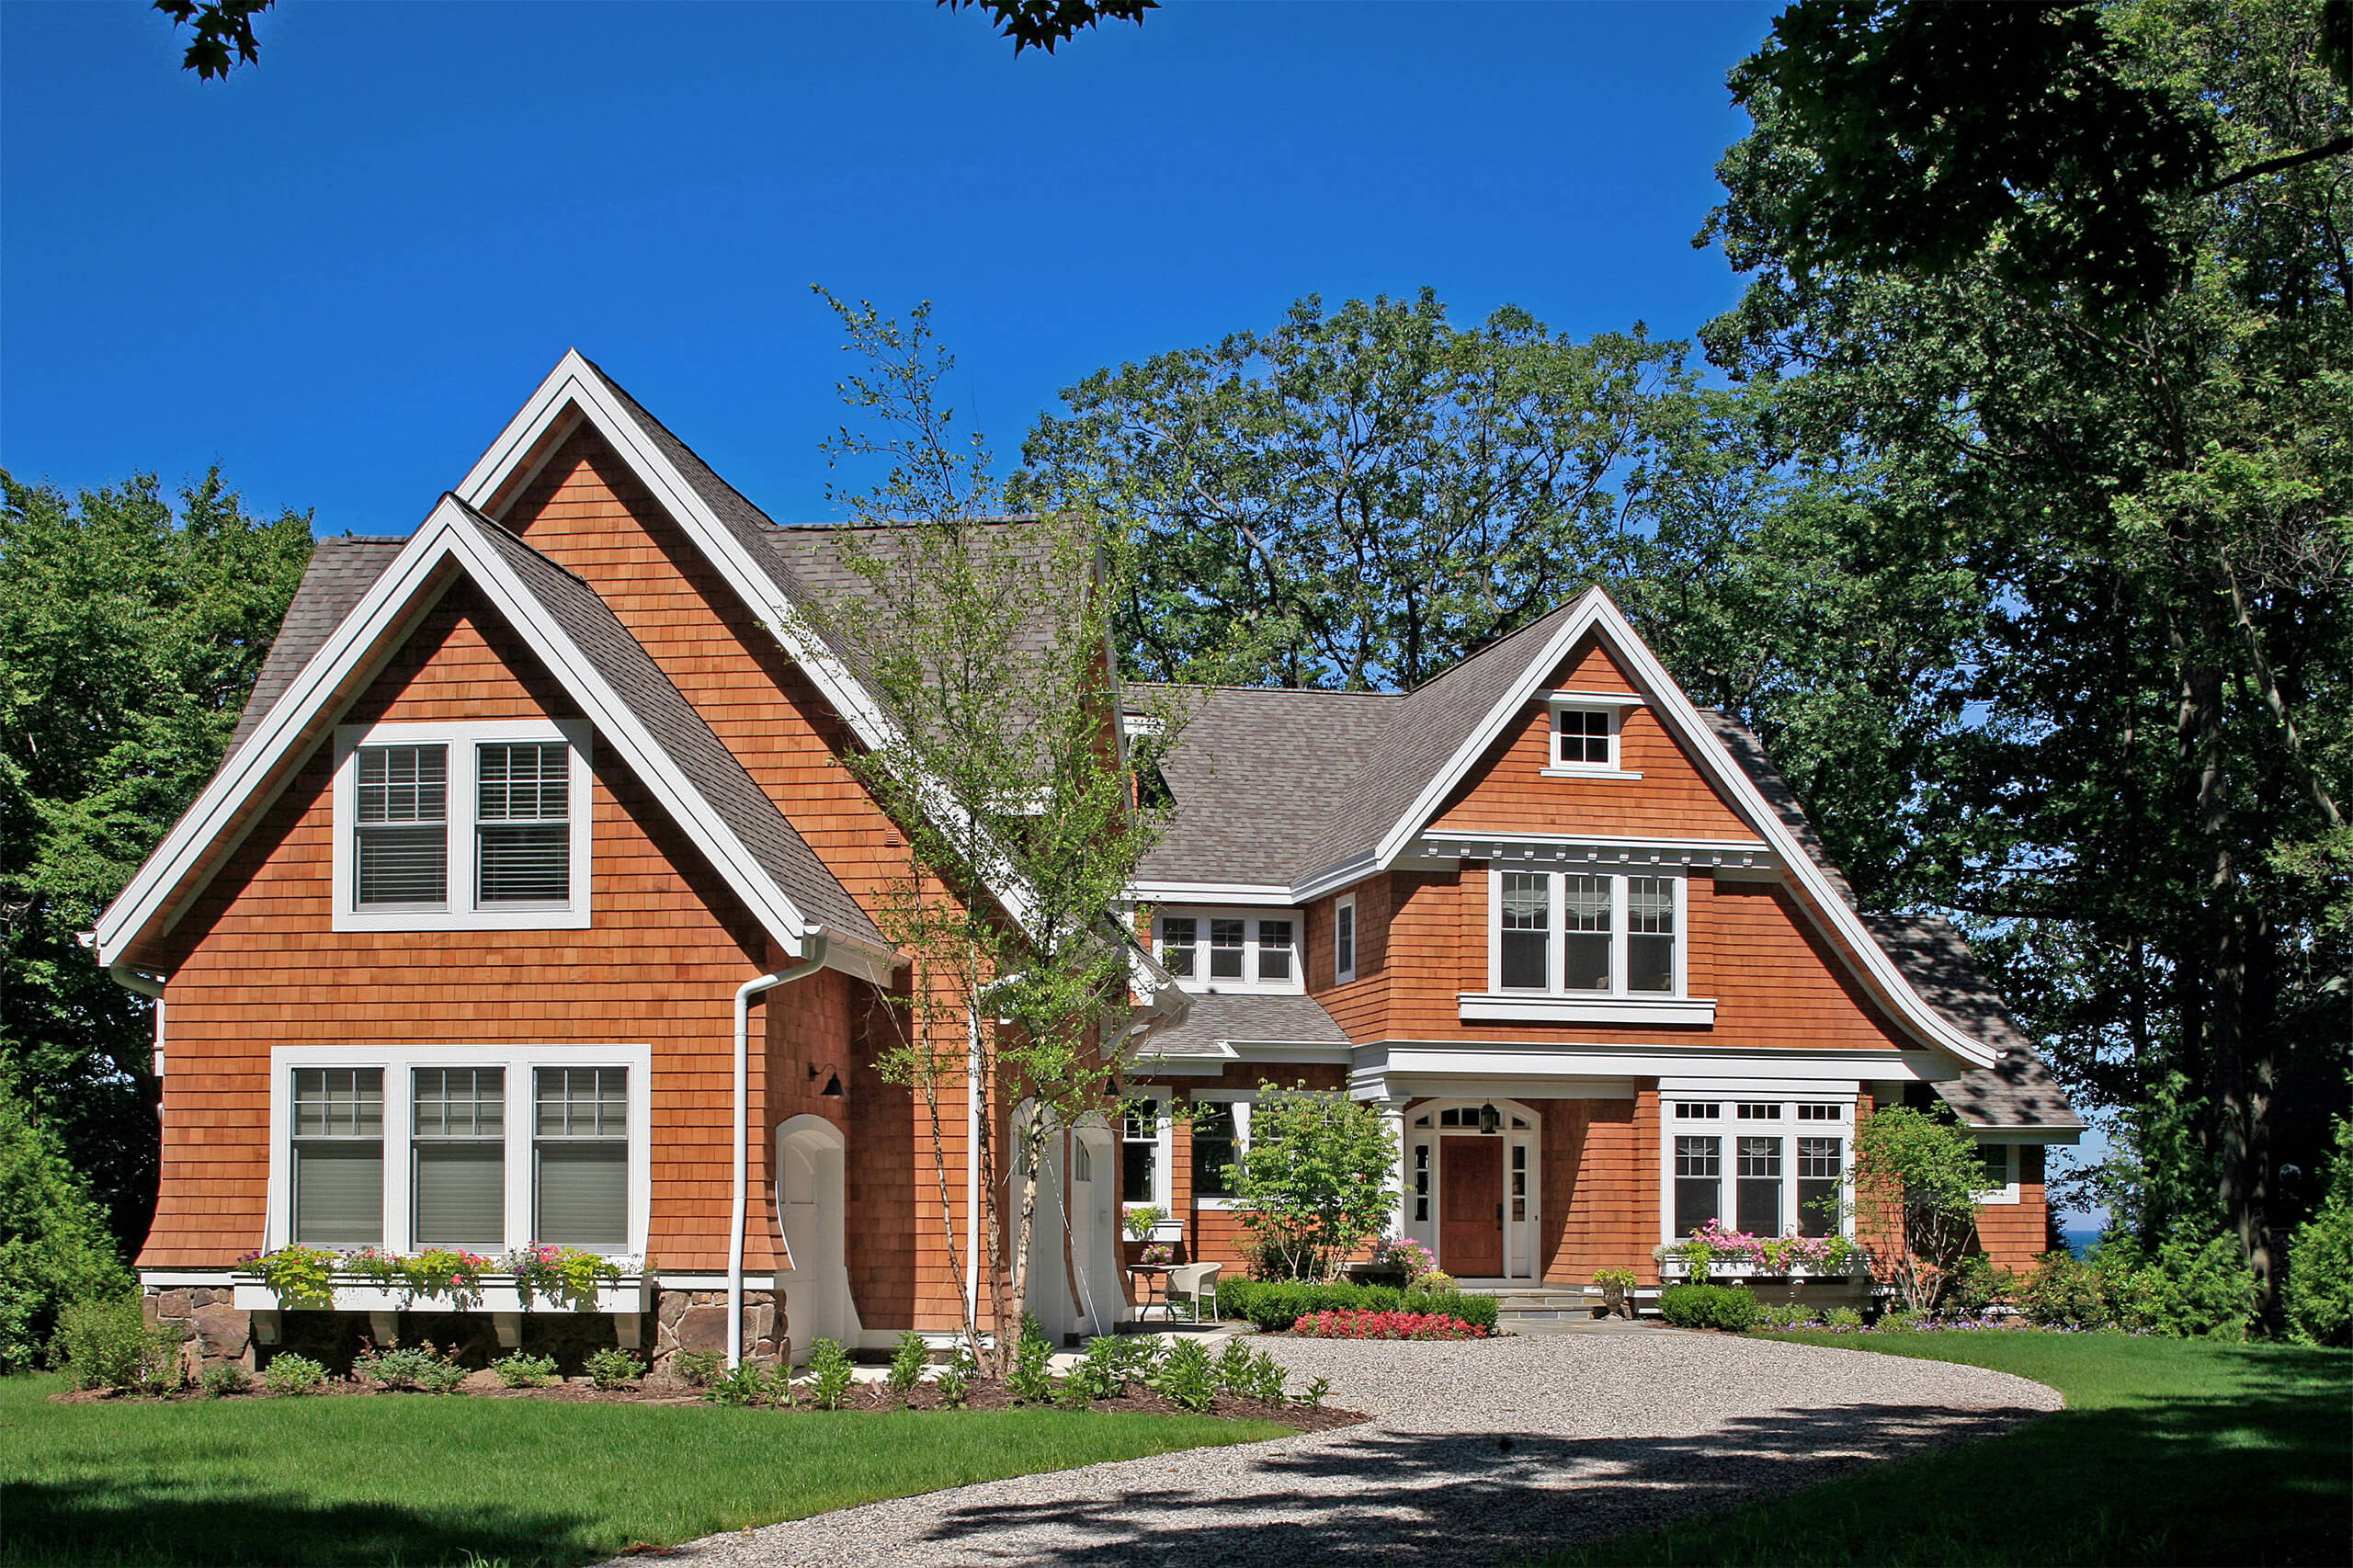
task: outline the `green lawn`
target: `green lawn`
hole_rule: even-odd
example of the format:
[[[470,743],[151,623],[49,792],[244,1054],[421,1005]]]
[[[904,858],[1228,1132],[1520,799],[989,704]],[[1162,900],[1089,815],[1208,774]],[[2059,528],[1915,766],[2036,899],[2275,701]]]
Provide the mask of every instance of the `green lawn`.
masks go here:
[[[2056,1387],[2070,1406],[1994,1439],[1878,1467],[1779,1499],[1720,1512],[1545,1560],[1548,1568],[1595,1568],[1603,1564],[2343,1564],[2353,1559],[2353,1356],[2346,1352],[2095,1335],[2002,1333],[1848,1336],[1800,1333],[1771,1337],[1984,1366]]]
[[[904,1494],[1037,1471],[1287,1434],[1289,1427],[1211,1419],[1040,1410],[974,1413],[802,1413],[420,1396],[56,1405],[45,1397],[63,1385],[48,1376],[0,1379],[0,1563],[203,1564],[563,1564]]]

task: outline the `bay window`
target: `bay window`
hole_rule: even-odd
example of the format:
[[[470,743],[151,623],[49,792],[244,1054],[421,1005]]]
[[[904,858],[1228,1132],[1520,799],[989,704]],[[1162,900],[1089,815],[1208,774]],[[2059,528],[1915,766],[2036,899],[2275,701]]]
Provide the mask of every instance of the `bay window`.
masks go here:
[[[624,1250],[628,1239],[628,1069],[621,1067],[543,1067],[537,1070],[537,1111],[535,1139],[536,1239],[601,1251]]]
[[[299,1069],[292,1075],[290,1239],[301,1244],[328,1246],[379,1245],[383,1243],[383,1071],[380,1068],[322,1068]]]
[[[1682,1097],[1670,1087],[1662,1089],[1663,1157],[1672,1174],[1673,1189],[1662,1199],[1663,1241],[1677,1242],[1714,1221],[1724,1228],[1768,1239],[1792,1234],[1816,1238],[1846,1232],[1845,1191],[1851,1103],[1756,1098],[1727,1100]]]
[[[411,1150],[413,1167],[413,1237],[417,1245],[453,1245],[479,1250],[499,1248],[505,1238],[504,1068],[436,1067],[414,1069],[414,1106]]]

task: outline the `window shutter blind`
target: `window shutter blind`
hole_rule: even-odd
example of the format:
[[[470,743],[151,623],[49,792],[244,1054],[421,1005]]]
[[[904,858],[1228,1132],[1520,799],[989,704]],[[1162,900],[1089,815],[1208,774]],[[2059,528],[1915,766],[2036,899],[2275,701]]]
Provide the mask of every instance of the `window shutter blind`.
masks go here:
[[[431,1068],[415,1072],[414,1230],[416,1244],[495,1247],[505,1240],[504,1069],[495,1068]]]
[[[627,1068],[538,1068],[536,1075],[536,1209],[534,1234],[536,1240],[605,1250],[620,1250],[628,1246]]]
[[[312,1245],[376,1244],[381,1243],[383,1165],[381,1142],[335,1140],[298,1142],[294,1153],[294,1241]]]
[[[477,901],[481,903],[563,903],[570,896],[569,753],[563,743],[484,744],[479,748],[477,779]]]
[[[447,903],[447,747],[430,746],[363,747],[358,750],[356,787],[356,904]]]

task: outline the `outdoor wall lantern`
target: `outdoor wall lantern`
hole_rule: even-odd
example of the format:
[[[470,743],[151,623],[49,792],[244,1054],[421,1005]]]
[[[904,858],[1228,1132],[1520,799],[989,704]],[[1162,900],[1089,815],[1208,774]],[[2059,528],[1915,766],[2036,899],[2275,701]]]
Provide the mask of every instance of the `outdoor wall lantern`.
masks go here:
[[[837,1069],[829,1064],[824,1067],[813,1063],[808,1065],[807,1074],[809,1079],[813,1082],[822,1071],[828,1074],[824,1086],[819,1092],[820,1097],[845,1097],[845,1090]]]
[[[1479,1112],[1479,1130],[1482,1134],[1488,1135],[1495,1134],[1500,1131],[1501,1117],[1496,1108],[1491,1103],[1483,1104]]]

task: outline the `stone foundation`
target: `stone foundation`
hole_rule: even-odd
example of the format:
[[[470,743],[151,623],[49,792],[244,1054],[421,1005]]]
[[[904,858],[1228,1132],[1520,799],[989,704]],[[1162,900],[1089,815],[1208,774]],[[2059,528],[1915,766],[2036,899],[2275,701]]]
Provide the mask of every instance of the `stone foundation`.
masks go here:
[[[655,1370],[665,1370],[679,1352],[725,1353],[727,1327],[726,1292],[661,1290],[658,1295],[652,1363]],[[742,1359],[775,1366],[790,1359],[790,1345],[773,1290],[745,1290]]]
[[[149,1325],[174,1329],[183,1336],[183,1358],[196,1372],[213,1365],[233,1362],[251,1371],[256,1366],[250,1313],[232,1306],[233,1291],[226,1288],[147,1289],[142,1304]]]

